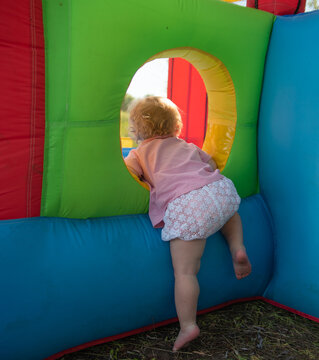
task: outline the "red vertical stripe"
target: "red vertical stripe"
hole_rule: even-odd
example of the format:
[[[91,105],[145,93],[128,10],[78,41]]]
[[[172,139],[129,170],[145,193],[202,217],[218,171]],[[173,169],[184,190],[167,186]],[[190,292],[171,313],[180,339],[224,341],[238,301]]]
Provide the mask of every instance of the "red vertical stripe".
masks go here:
[[[8,1],[0,0],[0,136],[0,219],[4,219],[39,216],[41,200],[44,136],[45,108],[44,93],[45,95],[44,48],[42,17],[42,0],[22,0]]]
[[[183,128],[180,137],[184,140],[186,136],[187,116],[187,110],[189,87],[189,63],[179,58],[174,58],[174,65],[173,69],[169,72],[171,84],[172,92],[170,99],[181,109],[181,113],[183,122]],[[170,59],[171,64],[172,59]]]
[[[189,135],[190,116],[191,98],[192,80],[192,66],[189,62],[188,64],[188,83],[187,100],[186,117],[186,121],[184,125],[185,131],[185,139],[188,143],[190,133]]]
[[[174,62],[175,58],[170,58],[169,61],[168,79],[167,92],[167,97],[170,99],[172,99],[173,89],[173,80]]]
[[[206,112],[206,89],[203,81],[196,68],[192,67],[191,82],[190,100],[189,115],[189,132],[188,141],[193,143],[202,148],[205,134]]]
[[[207,98],[206,89],[203,81],[197,70],[189,63],[185,60],[180,58],[169,59],[168,99],[169,97],[182,111],[183,129],[180,137],[184,139],[185,141],[193,143],[200,147],[202,146],[204,140],[206,127],[207,109]]]

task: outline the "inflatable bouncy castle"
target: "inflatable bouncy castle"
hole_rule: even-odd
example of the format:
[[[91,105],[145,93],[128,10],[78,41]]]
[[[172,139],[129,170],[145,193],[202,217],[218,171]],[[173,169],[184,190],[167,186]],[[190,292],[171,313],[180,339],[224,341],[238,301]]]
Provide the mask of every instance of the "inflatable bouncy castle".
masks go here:
[[[121,104],[133,75],[145,62],[162,57],[186,59],[197,69],[204,81],[207,93],[207,123],[202,147],[216,160],[221,171],[233,180],[242,199],[239,211],[243,222],[245,244],[254,269],[251,276],[239,281],[234,277],[230,253],[220,233],[209,238],[199,274],[200,287],[199,312],[206,312],[233,302],[261,299],[319,322],[319,264],[317,260],[319,232],[317,223],[319,208],[319,100],[319,79],[317,35],[319,30],[319,12],[284,17],[215,0],[135,0],[119,1],[97,0],[19,0],[0,3],[0,84],[1,88],[0,123],[0,308],[0,360],[26,360],[57,359],[67,353],[176,321],[173,293],[174,279],[168,244],[161,241],[159,229],[153,229],[147,214],[149,192],[130,175],[123,160],[119,133]]]

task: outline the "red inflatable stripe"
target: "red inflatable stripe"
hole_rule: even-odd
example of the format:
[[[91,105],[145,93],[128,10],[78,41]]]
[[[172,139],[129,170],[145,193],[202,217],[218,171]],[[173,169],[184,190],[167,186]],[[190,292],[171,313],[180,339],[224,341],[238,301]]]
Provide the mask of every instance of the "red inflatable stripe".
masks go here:
[[[46,360],[55,360],[65,355],[79,351],[94,346],[117,340],[151,330],[155,328],[167,325],[178,321],[177,317],[155,324],[147,326],[127,332],[86,343],[55,354],[45,359]],[[225,307],[233,304],[251,301],[261,300],[288,311],[294,313],[298,315],[319,323],[319,318],[314,317],[298,311],[276,302],[265,298],[261,296],[257,296],[255,297],[245,298],[232,300],[212,307],[204,310],[198,311],[198,315],[201,315],[224,308]]]
[[[204,140],[206,128],[207,114],[207,98],[206,89],[203,81],[197,70],[188,62],[181,58],[173,58],[169,60],[169,72],[167,96],[182,110],[183,129],[180,137],[186,141],[191,142],[202,148]]]
[[[44,46],[42,15],[42,0],[16,0],[12,1],[1,2],[0,15],[0,94],[1,101],[0,113],[0,219],[7,219],[40,216],[42,181],[43,157],[45,121],[45,77]]]
[[[279,0],[281,1],[273,0],[247,0],[246,6],[249,7],[255,8],[272,13],[276,15],[291,15],[299,13],[303,13],[305,10],[306,0]]]

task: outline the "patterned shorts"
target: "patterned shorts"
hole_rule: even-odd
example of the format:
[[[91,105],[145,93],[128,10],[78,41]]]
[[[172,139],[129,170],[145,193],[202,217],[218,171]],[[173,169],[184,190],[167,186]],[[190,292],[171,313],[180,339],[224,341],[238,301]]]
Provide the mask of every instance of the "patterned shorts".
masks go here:
[[[235,213],[238,209],[241,200],[231,180],[224,178],[220,180],[182,195],[170,202],[166,210],[163,220],[165,224],[162,230],[162,241],[168,241],[177,238],[184,240],[202,239],[206,238],[219,230]]]

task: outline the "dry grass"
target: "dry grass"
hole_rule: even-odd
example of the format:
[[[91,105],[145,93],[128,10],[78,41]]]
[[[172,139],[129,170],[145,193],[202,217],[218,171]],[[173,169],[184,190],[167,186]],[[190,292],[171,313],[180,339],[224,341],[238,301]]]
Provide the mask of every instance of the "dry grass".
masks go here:
[[[61,360],[188,360],[267,360],[281,359],[286,360],[298,360],[319,359],[319,324],[277,308],[261,301],[251,302],[232,305],[225,308],[199,317],[198,322],[201,329],[201,336],[190,344],[187,348],[177,353],[171,351],[174,340],[178,332],[178,325],[174,324],[116,341],[93,347],[62,357]]]

